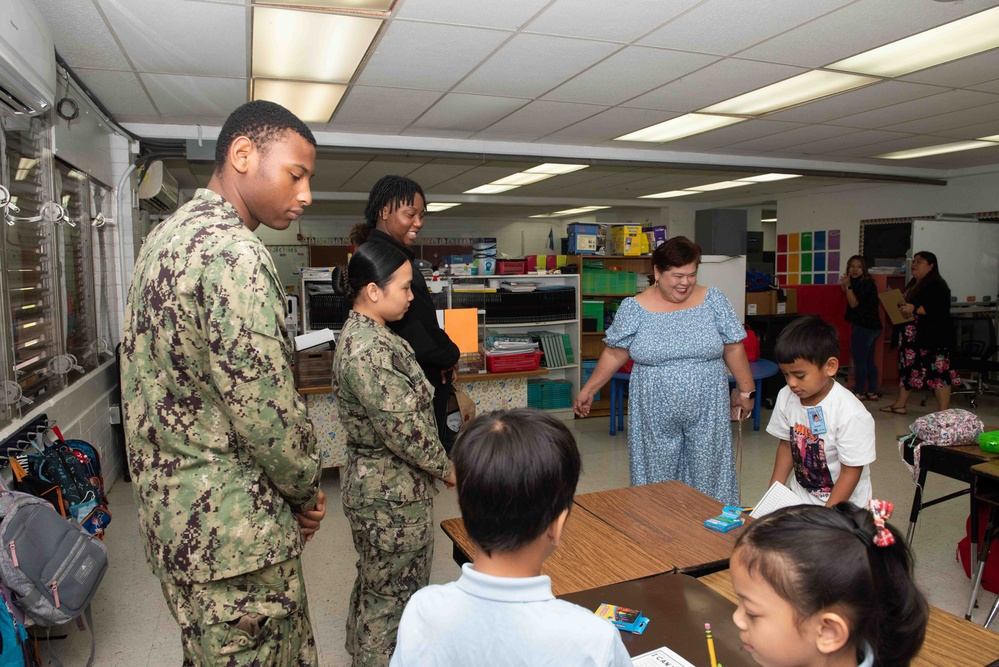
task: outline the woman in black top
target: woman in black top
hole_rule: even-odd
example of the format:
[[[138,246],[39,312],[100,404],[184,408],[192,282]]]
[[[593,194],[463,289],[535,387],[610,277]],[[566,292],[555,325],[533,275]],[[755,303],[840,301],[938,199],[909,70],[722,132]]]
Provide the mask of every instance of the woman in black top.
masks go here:
[[[878,370],[874,358],[875,342],[883,329],[878,310],[879,302],[875,282],[868,273],[865,259],[857,254],[848,259],[847,271],[842,277],[841,286],[846,295],[848,303],[844,319],[852,325],[850,346],[854,369],[854,393],[859,400],[877,400],[880,395]]]
[[[949,287],[940,274],[935,254],[923,251],[915,254],[911,266],[912,278],[905,290],[905,302],[900,307],[902,314],[915,317],[913,321],[901,325],[898,341],[899,357],[900,393],[894,404],[882,407],[881,411],[905,415],[907,401],[913,389],[933,388],[940,410],[948,409],[952,387],[961,385],[960,375],[950,366],[949,351],[953,343],[953,327],[950,314],[951,303]]]
[[[438,324],[435,307],[423,276],[415,265],[415,254],[411,247],[423,226],[423,220],[426,208],[426,198],[420,185],[408,178],[391,175],[380,179],[371,190],[365,210],[365,222],[354,227],[351,232],[351,242],[356,245],[373,242],[389,244],[403,251],[413,266],[412,288],[413,299],[405,316],[399,321],[389,322],[388,326],[410,344],[418,362],[434,389],[434,410],[439,436],[445,442],[447,405],[460,354],[459,349]]]

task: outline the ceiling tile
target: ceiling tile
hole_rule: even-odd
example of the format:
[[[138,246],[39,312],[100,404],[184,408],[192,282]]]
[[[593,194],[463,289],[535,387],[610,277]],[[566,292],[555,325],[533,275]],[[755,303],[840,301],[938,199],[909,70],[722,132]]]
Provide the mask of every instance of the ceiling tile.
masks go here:
[[[376,130],[380,128],[382,132],[395,133],[406,127],[423,113],[441,97],[441,93],[433,91],[413,90],[355,85],[350,87],[345,98],[335,113],[329,128],[336,131],[340,125],[366,126]]]
[[[526,26],[526,31],[561,35],[585,37],[621,42],[631,42],[671,19],[690,7],[695,5],[701,0],[671,0],[667,3],[660,0],[628,0],[624,2],[608,3],[602,0],[556,0],[551,6]]]
[[[534,34],[521,34],[512,38],[455,87],[457,92],[471,92],[484,94],[532,97],[538,96],[557,86],[613,52],[618,47],[611,43]]]
[[[979,91],[999,94],[999,79],[995,80],[973,86],[972,85],[971,89]]]
[[[343,189],[343,185],[373,160],[372,156],[323,155],[321,151],[317,156],[314,176],[309,184],[314,192],[338,191]]]
[[[858,0],[831,13],[739,53],[741,57],[812,67],[821,67],[836,61],[986,9],[996,4],[991,0],[966,0],[960,3],[920,2],[918,11],[903,9],[896,0]]]
[[[758,4],[741,0],[710,0],[695,7],[641,40],[641,44],[722,55],[730,55],[848,3],[852,0],[767,0],[765,11]]]
[[[902,77],[900,80],[958,88],[964,88],[991,81],[995,78],[996,74],[999,70],[999,48],[993,50],[923,70]]]
[[[807,155],[820,155],[826,153],[833,153],[855,147],[866,146],[895,139],[903,139],[906,135],[897,133],[874,130],[866,130],[845,135],[802,144],[794,147],[794,151]]]
[[[214,116],[223,122],[234,109],[247,101],[248,92],[246,80],[162,74],[140,74],[141,77],[155,104],[165,118],[181,120],[194,116]]]
[[[477,134],[473,138],[484,139],[534,141],[544,136],[601,112],[607,108],[602,106],[543,101],[536,101],[528,104]]]
[[[828,124],[864,128],[878,128],[924,118],[953,111],[994,103],[998,100],[995,95],[974,91],[955,90],[906,102],[866,112],[843,117],[828,121]]]
[[[623,106],[667,110],[683,113],[693,111],[715,103],[797,75],[807,70],[796,67],[735,59],[724,59],[625,103]]]
[[[893,81],[886,81],[839,94],[766,116],[771,119],[816,123],[821,123],[866,111],[887,107],[911,100],[937,95],[949,91],[941,87]]]
[[[97,10],[92,0],[30,0],[39,11],[52,33],[60,55],[74,70],[78,68],[91,68],[125,70],[131,69],[103,18]]]
[[[206,3],[194,3],[183,0],[159,0],[155,2],[127,3],[122,0],[97,0],[131,61],[139,72],[201,75],[215,77],[246,77],[248,73],[247,40],[247,8],[233,5]]]
[[[343,192],[357,192],[368,193],[378,180],[387,175],[396,175],[407,176],[414,170],[426,162],[426,158],[393,156],[377,156],[368,162],[337,189]],[[363,215],[364,207],[364,202],[356,202],[355,211],[358,216]]]
[[[991,122],[995,122],[999,117],[999,96],[996,96],[996,103],[941,114],[917,120],[886,126],[882,129],[901,132],[909,132],[917,134],[935,134],[945,131],[953,131],[962,127]]]
[[[946,137],[960,139],[974,139],[989,136],[999,135],[999,113],[986,122],[971,125],[967,125],[951,130],[942,130],[935,133],[941,137]]]
[[[644,127],[667,120],[675,115],[661,111],[615,107],[547,136],[544,140],[559,143],[576,143],[588,145],[606,141]]]
[[[702,54],[671,50],[633,46],[625,48],[547,94],[543,99],[600,104],[615,105],[645,93],[666,83],[695,71],[716,61],[716,57]]]
[[[156,115],[157,111],[142,86],[136,74],[131,71],[92,70],[79,68],[74,70],[87,87],[100,99],[116,99],[115,114],[116,118],[121,115]]]
[[[767,152],[853,133],[860,130],[852,128],[823,125],[809,125],[776,134],[729,145],[726,149],[733,149],[758,152]]]
[[[445,91],[453,86],[505,40],[510,37],[510,33],[494,30],[422,23],[392,22],[378,40],[367,62],[363,64],[356,83],[373,86],[390,86]]]
[[[445,96],[411,126],[415,129],[426,129],[475,132],[479,131],[526,104],[527,100],[521,99],[452,93]]]
[[[433,188],[437,188],[442,184],[476,168],[467,161],[451,161],[438,159],[429,162],[419,167],[410,173],[409,177],[419,183],[428,191]]]
[[[519,28],[532,17],[550,3],[550,0],[502,0],[502,2],[470,2],[466,0],[402,0],[395,18],[515,30]]]

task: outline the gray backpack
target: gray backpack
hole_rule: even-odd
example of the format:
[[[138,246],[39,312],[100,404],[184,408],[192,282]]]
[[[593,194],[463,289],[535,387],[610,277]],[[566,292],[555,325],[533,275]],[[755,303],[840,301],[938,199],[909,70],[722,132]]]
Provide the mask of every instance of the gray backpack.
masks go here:
[[[84,614],[91,632],[91,656],[88,665],[92,664],[95,645],[89,605],[107,569],[107,553],[104,544],[74,521],[68,520],[59,515],[47,501],[31,495],[0,489],[0,578],[13,593],[12,602],[39,626],[48,627],[68,622]],[[61,664],[52,656],[54,664]]]

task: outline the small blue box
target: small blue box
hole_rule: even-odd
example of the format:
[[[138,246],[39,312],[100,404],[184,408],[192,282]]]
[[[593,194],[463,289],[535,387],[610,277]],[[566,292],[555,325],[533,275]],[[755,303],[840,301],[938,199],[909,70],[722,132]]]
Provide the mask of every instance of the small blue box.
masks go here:
[[[571,223],[567,226],[568,236],[568,250],[569,254],[595,254],[597,250],[597,245],[598,225],[586,223]]]

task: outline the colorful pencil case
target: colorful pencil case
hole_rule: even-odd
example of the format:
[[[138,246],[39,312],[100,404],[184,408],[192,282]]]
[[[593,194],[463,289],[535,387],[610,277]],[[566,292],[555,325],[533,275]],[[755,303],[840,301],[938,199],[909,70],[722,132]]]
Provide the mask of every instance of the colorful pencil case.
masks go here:
[[[649,618],[642,615],[641,611],[602,602],[594,614],[611,621],[618,629],[636,634],[642,634],[649,623]]]

